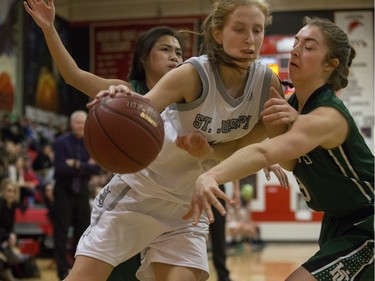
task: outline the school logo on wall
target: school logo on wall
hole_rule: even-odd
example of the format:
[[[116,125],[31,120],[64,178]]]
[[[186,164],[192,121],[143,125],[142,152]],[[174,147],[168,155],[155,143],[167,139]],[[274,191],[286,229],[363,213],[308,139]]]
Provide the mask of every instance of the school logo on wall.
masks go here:
[[[353,61],[348,78],[349,83],[347,87],[341,90],[340,97],[349,109],[371,150],[374,151],[374,83],[373,77],[374,75],[374,39],[373,12],[369,11],[347,11],[343,12],[335,12],[335,23],[347,33],[351,44],[356,51],[356,55]]]

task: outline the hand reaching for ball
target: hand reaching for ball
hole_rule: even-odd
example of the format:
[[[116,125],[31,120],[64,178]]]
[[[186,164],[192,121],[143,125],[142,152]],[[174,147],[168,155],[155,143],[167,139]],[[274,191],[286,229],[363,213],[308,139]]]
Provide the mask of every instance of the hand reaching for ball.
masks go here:
[[[90,110],[91,109],[102,101],[103,99],[108,97],[113,98],[121,95],[128,96],[134,95],[138,95],[137,93],[133,91],[128,87],[124,85],[111,85],[108,89],[100,91],[96,96],[91,102],[87,104],[87,108]]]

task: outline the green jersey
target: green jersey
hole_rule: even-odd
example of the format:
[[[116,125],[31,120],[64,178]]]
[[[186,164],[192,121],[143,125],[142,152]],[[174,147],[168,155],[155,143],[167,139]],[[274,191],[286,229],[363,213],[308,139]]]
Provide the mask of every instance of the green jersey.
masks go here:
[[[128,82],[133,86],[134,91],[142,95],[145,95],[149,90],[145,82],[137,80],[132,80]]]
[[[323,211],[333,217],[340,217],[355,213],[369,207],[373,206],[374,198],[374,156],[366,144],[353,119],[348,110],[341,100],[337,97],[333,91],[326,86],[323,86],[315,91],[310,97],[302,110],[301,114],[306,114],[320,107],[332,107],[339,111],[345,118],[348,122],[349,130],[348,136],[343,144],[333,149],[325,149],[319,146],[300,158],[293,172],[296,178],[307,205],[314,210],[319,211]],[[298,109],[298,100],[294,93],[287,102],[296,109]]]

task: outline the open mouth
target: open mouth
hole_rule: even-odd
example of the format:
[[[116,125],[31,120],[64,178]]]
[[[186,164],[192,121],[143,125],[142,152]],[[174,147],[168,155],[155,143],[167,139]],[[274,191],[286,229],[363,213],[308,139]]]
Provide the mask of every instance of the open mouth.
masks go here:
[[[250,49],[245,49],[241,51],[244,53],[250,55],[254,54],[254,51]]]

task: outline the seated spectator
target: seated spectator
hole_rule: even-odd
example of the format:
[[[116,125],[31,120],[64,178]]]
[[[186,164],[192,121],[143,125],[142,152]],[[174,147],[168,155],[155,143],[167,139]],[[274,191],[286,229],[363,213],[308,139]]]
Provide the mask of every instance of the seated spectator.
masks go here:
[[[9,179],[2,179],[0,186],[0,255],[0,278],[6,281],[14,281],[16,280],[12,273],[11,268],[12,264],[20,263],[24,262],[28,257],[28,256],[21,254],[17,246],[17,237],[14,232],[15,214],[15,210],[17,206],[19,198],[19,186],[14,182]]]
[[[8,177],[8,159],[7,154],[5,150],[3,142],[0,141],[0,181],[5,178]]]
[[[26,139],[24,132],[24,130],[21,125],[20,120],[18,120],[14,122],[7,120],[7,121],[2,129],[2,137],[4,141],[9,140],[17,144],[19,144],[23,143]]]
[[[39,181],[39,184],[37,188],[39,193],[43,196],[41,199],[46,205],[48,198],[46,198],[47,189],[52,188],[54,184],[54,180],[53,176],[54,172],[54,168],[53,164],[54,158],[54,153],[51,144],[44,141],[40,143],[40,147],[38,151],[35,159],[32,163],[33,169]]]
[[[52,180],[53,178],[53,169],[54,153],[51,144],[47,142],[44,142],[40,144],[40,148],[37,153],[37,155],[35,159],[32,163],[33,170],[34,170],[40,180],[42,179],[44,182],[48,182]]]
[[[3,148],[5,155],[5,156],[9,163],[10,162],[14,162],[18,155],[21,154],[22,150],[22,145],[14,143],[13,141],[7,140],[3,142],[3,144],[4,148]]]
[[[8,174],[9,178],[17,183],[20,187],[20,194],[21,210],[25,211],[29,206],[34,204],[36,187],[39,185],[39,181],[33,169],[32,168],[30,159],[26,156],[19,154],[14,161],[10,162],[8,169]]]
[[[260,236],[260,229],[258,225],[252,220],[251,215],[251,203],[253,191],[253,185],[244,183],[246,184],[241,184],[240,188],[241,192],[241,206],[228,206],[227,220],[226,227],[226,233],[227,243],[231,246],[238,246],[242,247],[242,242],[248,242],[250,245],[253,251],[261,250],[265,245],[263,241]]]

